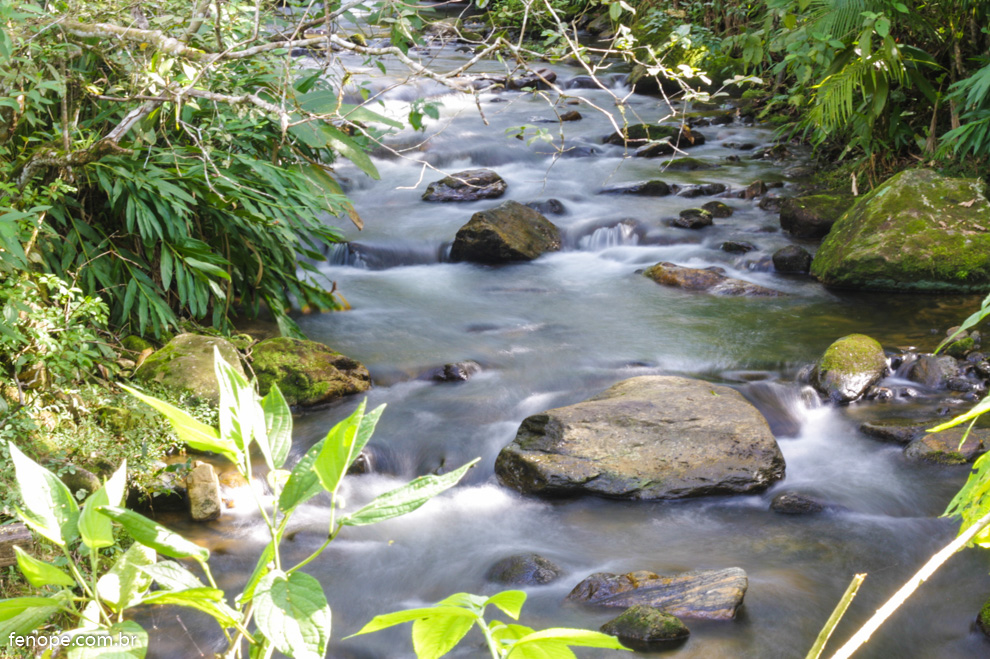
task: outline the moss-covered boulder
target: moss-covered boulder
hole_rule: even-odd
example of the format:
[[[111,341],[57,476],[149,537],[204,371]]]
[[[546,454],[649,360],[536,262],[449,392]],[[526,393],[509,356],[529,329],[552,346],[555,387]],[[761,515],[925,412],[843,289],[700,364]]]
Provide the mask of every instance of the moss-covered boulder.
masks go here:
[[[878,382],[886,375],[887,361],[881,345],[871,337],[861,334],[851,334],[836,341],[830,345],[814,367],[811,376],[811,384],[824,396],[834,403],[847,403],[858,399],[871,387]]]
[[[260,394],[265,395],[275,383],[290,405],[310,406],[332,402],[344,396],[367,391],[371,385],[369,371],[360,363],[335,351],[320,343],[284,337],[280,337],[259,342],[252,351],[252,367],[258,380]]]
[[[990,285],[990,207],[983,183],[977,179],[945,178],[928,169],[915,169],[899,173],[862,198],[835,223],[817,253],[812,266],[812,273],[827,286],[846,289],[936,292],[984,292]]]
[[[618,637],[621,642],[633,648],[647,650],[651,645],[683,640],[689,636],[690,632],[686,625],[677,617],[647,605],[638,605],[629,608],[617,617],[602,625],[601,632]]]
[[[984,453],[990,445],[990,430],[979,428],[973,428],[966,436],[966,442],[961,442],[965,433],[965,428],[953,428],[939,433],[931,433],[911,442],[905,449],[905,456],[912,460],[945,465],[957,465],[968,464]]]
[[[820,239],[827,235],[836,221],[851,207],[855,200],[850,195],[843,195],[821,194],[790,198],[783,201],[780,211],[780,220],[781,228],[799,238]]]
[[[978,616],[977,621],[978,628],[988,637],[990,637],[990,599],[988,599],[983,606]]]
[[[147,358],[134,374],[134,379],[145,384],[156,383],[178,392],[190,392],[198,397],[215,403],[219,402],[219,388],[214,369],[214,349],[218,350],[223,358],[240,374],[245,375],[238,351],[229,342],[222,338],[192,334],[181,334]]]
[[[467,261],[490,264],[532,260],[547,252],[560,250],[561,238],[559,228],[537,211],[514,201],[507,201],[494,208],[475,213],[468,222],[457,231],[451,250],[450,257],[452,261]]]

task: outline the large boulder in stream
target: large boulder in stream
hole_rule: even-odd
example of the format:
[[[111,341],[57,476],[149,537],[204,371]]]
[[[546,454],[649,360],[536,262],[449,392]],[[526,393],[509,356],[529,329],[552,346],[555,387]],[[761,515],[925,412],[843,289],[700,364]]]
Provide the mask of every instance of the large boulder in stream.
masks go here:
[[[881,345],[871,337],[861,334],[851,334],[836,341],[828,347],[811,372],[811,383],[821,394],[834,403],[844,404],[858,399],[885,376],[887,371],[886,357]]]
[[[780,220],[781,228],[799,238],[820,239],[827,235],[836,221],[851,207],[855,199],[849,195],[819,194],[784,199],[780,211]]]
[[[150,355],[134,373],[134,379],[141,383],[148,384],[155,383],[177,392],[188,392],[202,399],[216,404],[219,400],[219,387],[214,368],[214,350],[241,375],[245,375],[238,351],[230,342],[222,338],[192,334],[179,334],[158,351]]]
[[[499,453],[494,469],[501,482],[523,493],[550,496],[588,494],[617,498],[648,500],[759,492],[784,476],[784,458],[763,415],[732,388],[703,381],[671,376],[641,376],[622,381],[602,393],[583,402],[533,415],[523,421],[514,440]]]
[[[724,274],[724,270],[718,266],[702,269],[690,268],[667,262],[660,262],[645,270],[643,274],[659,284],[691,291],[697,291],[722,296],[742,296],[773,297],[782,295],[780,292],[749,282],[728,277]]]
[[[927,169],[914,169],[899,173],[862,198],[837,221],[817,252],[812,267],[812,274],[828,287],[868,290],[970,293],[985,292],[990,286],[990,207],[983,183],[978,179],[947,178]]]
[[[273,384],[277,384],[286,401],[291,405],[310,406],[332,402],[344,396],[367,391],[371,385],[369,372],[362,364],[317,342],[285,337],[280,337],[259,342],[252,350],[252,365],[258,381],[260,393],[265,396]]]
[[[913,441],[905,448],[905,456],[910,460],[947,465],[958,465],[970,463],[985,452],[990,444],[990,430],[982,428],[973,428],[969,432],[964,443],[962,441],[965,431],[965,426],[950,429],[937,433],[931,433]]]
[[[484,199],[501,197],[506,191],[507,184],[495,171],[484,169],[476,169],[459,172],[429,184],[421,199],[427,201],[450,202],[473,201]]]
[[[748,586],[748,578],[743,568],[733,568],[691,571],[672,576],[661,576],[649,571],[640,571],[619,575],[604,573],[593,574],[578,584],[567,597],[568,601],[582,602],[610,608],[625,608],[640,605],[650,606],[677,617],[714,620],[732,620],[742,602]]]
[[[560,250],[561,240],[559,228],[534,209],[514,201],[507,201],[494,208],[475,213],[467,223],[459,229],[454,240],[450,256],[452,261],[467,261],[490,264],[532,260],[546,252]]]

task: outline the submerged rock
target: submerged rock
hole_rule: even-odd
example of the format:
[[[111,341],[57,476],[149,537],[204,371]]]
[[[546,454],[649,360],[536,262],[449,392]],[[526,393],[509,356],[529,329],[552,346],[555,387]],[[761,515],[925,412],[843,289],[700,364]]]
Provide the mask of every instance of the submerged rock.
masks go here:
[[[734,209],[730,206],[722,202],[716,201],[710,201],[701,206],[702,208],[712,214],[713,217],[722,219],[730,217],[734,214]]]
[[[851,334],[836,341],[828,348],[813,369],[811,375],[811,384],[824,396],[834,403],[848,403],[858,399],[869,389],[886,375],[887,367],[886,357],[880,344],[870,337],[860,334]]]
[[[780,210],[780,221],[782,229],[799,238],[820,239],[827,235],[836,220],[844,214],[854,203],[855,199],[847,195],[811,195],[786,199],[783,203]]]
[[[771,503],[770,509],[774,512],[781,514],[794,515],[805,515],[821,513],[827,510],[827,505],[823,502],[813,497],[795,492],[784,492],[774,497]]]
[[[451,251],[450,257],[452,261],[468,261],[490,264],[532,260],[546,252],[560,250],[561,240],[559,229],[545,217],[535,210],[514,201],[507,201],[494,208],[475,213],[468,222],[458,230]]]
[[[462,362],[450,363],[430,370],[422,378],[440,382],[456,382],[467,381],[474,375],[481,371],[481,365],[474,361],[469,360]]]
[[[970,463],[986,451],[990,443],[990,429],[973,428],[969,433],[964,444],[960,445],[965,429],[957,427],[937,433],[930,433],[919,439],[913,441],[905,448],[905,456],[912,460],[948,465],[958,465]]]
[[[643,274],[661,285],[676,287],[692,291],[700,291],[722,296],[762,296],[767,297],[780,296],[780,292],[757,285],[753,283],[724,276],[722,268],[713,268],[699,269],[689,268],[666,262],[662,262],[650,267]]]
[[[554,198],[550,198],[545,200],[528,202],[525,205],[544,215],[562,215],[566,213],[566,209],[562,202]]]
[[[671,224],[676,227],[688,229],[698,229],[713,225],[713,219],[712,214],[705,210],[697,208],[686,209],[681,211],[678,218],[672,220]]]
[[[252,366],[257,377],[260,393],[265,396],[273,384],[277,384],[288,404],[307,406],[329,403],[345,396],[367,391],[371,385],[369,372],[362,364],[317,342],[280,337],[258,342],[252,352]]]
[[[835,223],[815,257],[811,272],[826,286],[851,289],[935,292],[985,292],[990,285],[990,204],[987,200],[983,183],[977,179],[944,178],[928,168],[900,172],[863,197]]]
[[[192,334],[180,334],[147,358],[134,374],[136,380],[143,383],[156,383],[178,392],[189,392],[202,399],[215,403],[219,402],[219,384],[216,378],[214,367],[214,349],[219,350],[220,355],[241,375],[245,376],[238,352],[230,342],[222,338]]]
[[[884,442],[905,445],[925,435],[927,428],[935,424],[920,424],[909,421],[885,421],[881,422],[869,422],[861,424],[859,428],[864,434]]]
[[[726,241],[720,244],[720,249],[728,253],[746,253],[758,249],[755,245],[746,241]]]
[[[450,202],[473,201],[484,199],[501,197],[505,193],[507,186],[506,182],[494,171],[486,169],[475,169],[456,173],[429,184],[422,197],[426,201]]]
[[[600,606],[613,608],[646,605],[678,617],[715,620],[732,620],[742,602],[748,586],[748,577],[743,569],[734,567],[722,569],[691,571],[672,576],[661,576],[648,571],[640,571],[619,575],[608,573],[596,573],[579,583],[567,597],[568,601],[584,602]]]
[[[670,195],[672,192],[671,186],[664,182],[657,179],[628,185],[612,186],[601,189],[598,194],[622,194],[659,197]]]
[[[600,629],[603,633],[615,636],[625,645],[638,649],[648,650],[650,645],[682,640],[690,636],[690,631],[679,618],[648,605],[637,605],[629,608],[617,617],[602,625]]]
[[[586,494],[629,499],[673,499],[718,494],[737,494],[761,491],[784,475],[784,459],[764,417],[734,389],[698,380],[667,376],[644,376],[622,381],[599,395],[574,405],[550,410],[525,418],[513,442],[503,449],[496,460],[495,472],[502,483],[523,493],[550,496]]]
[[[486,574],[486,579],[493,582],[508,585],[522,586],[547,584],[557,580],[562,574],[561,568],[548,559],[534,553],[510,556],[500,560],[491,566]]]

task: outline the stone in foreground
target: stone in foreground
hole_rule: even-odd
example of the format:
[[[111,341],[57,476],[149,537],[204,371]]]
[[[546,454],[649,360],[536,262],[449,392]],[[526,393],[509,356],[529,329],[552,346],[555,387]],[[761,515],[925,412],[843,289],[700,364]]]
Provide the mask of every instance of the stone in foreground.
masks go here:
[[[507,184],[495,171],[484,169],[461,171],[429,184],[422,198],[426,201],[451,202],[472,201],[500,197],[505,193]]]
[[[647,605],[638,605],[629,608],[617,617],[604,624],[600,629],[604,633],[617,637],[625,645],[637,649],[649,650],[651,645],[683,640],[691,633],[684,623],[674,616]]]
[[[468,261],[487,264],[498,264],[516,261],[534,260],[545,252],[558,251],[562,245],[559,229],[536,210],[513,201],[507,201],[494,208],[475,213],[468,222],[458,230],[451,251],[450,257],[452,261]]]
[[[601,394],[583,402],[533,415],[523,421],[515,439],[499,453],[494,470],[502,483],[523,493],[545,496],[595,495],[605,497],[648,500],[759,492],[784,476],[785,461],[764,417],[734,389],[698,380],[669,376],[643,376],[622,381]]]
[[[780,292],[745,281],[727,277],[722,269],[717,267],[701,269],[689,268],[666,262],[660,262],[644,271],[644,275],[661,285],[675,287],[690,291],[697,291],[722,296],[741,296],[774,297],[782,295]]]
[[[743,568],[732,568],[691,571],[672,576],[661,576],[648,571],[640,571],[619,575],[607,573],[597,573],[590,576],[576,586],[567,597],[568,601],[584,602],[604,607],[625,608],[640,605],[654,607],[676,617],[715,620],[730,620],[734,618],[748,587],[748,578]]]
[[[858,399],[885,376],[887,369],[887,361],[881,345],[872,338],[862,334],[853,334],[839,339],[829,346],[814,368],[811,374],[811,384],[824,396],[834,403],[844,404]]]
[[[288,404],[306,406],[330,403],[344,396],[367,391],[371,385],[369,371],[359,362],[334,351],[321,343],[284,337],[265,340],[255,345],[252,352],[252,365],[258,380],[260,393],[265,396],[273,384],[277,384]]]
[[[977,179],[945,178],[928,169],[915,169],[899,173],[862,198],[836,222],[816,254],[811,273],[828,287],[851,289],[930,292],[983,293],[990,287],[990,207],[983,183]]]

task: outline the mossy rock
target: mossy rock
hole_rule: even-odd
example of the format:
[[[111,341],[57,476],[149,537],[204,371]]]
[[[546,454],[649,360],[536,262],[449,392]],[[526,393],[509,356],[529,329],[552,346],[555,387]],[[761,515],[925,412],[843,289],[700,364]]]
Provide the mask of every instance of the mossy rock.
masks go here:
[[[966,432],[965,428],[957,427],[937,433],[931,433],[910,443],[905,449],[905,456],[911,460],[944,465],[961,465],[970,463],[985,452],[987,447],[990,443],[990,430],[979,428],[972,428],[966,436],[966,442],[962,442],[963,437]]]
[[[681,641],[689,636],[690,632],[686,625],[677,617],[647,605],[637,605],[629,608],[619,616],[601,626],[601,632],[618,637],[620,641],[633,647],[647,647],[653,644]]]
[[[121,347],[128,351],[139,354],[145,350],[154,347],[152,343],[141,337],[134,335],[130,335],[123,338],[120,342]]]
[[[988,599],[983,606],[977,618],[977,624],[980,630],[988,637],[990,637],[990,599]]]
[[[189,392],[202,399],[215,403],[219,402],[219,386],[214,369],[214,351],[218,350],[221,356],[240,374],[245,376],[239,353],[230,342],[222,338],[192,334],[181,334],[170,341],[162,348],[151,355],[145,361],[135,372],[134,379],[143,383],[157,383],[168,389],[178,392]]]
[[[96,410],[96,417],[99,424],[108,431],[119,435],[131,430],[137,429],[146,421],[130,410],[122,407],[107,405]]]
[[[990,204],[986,197],[984,184],[978,179],[945,178],[928,169],[914,169],[899,173],[862,198],[836,222],[818,251],[812,266],[812,274],[828,287],[864,290],[970,293],[983,293],[990,285]]]
[[[359,362],[334,351],[321,343],[284,337],[265,340],[257,344],[252,351],[252,366],[257,377],[260,393],[265,396],[275,383],[290,405],[310,406],[332,402],[344,396],[367,391],[371,385],[369,371]]]
[[[829,346],[812,371],[811,382],[820,393],[835,403],[848,403],[859,398],[886,374],[887,366],[886,358],[881,345],[871,337],[861,334],[852,334],[839,339]]]
[[[851,207],[855,200],[851,195],[819,194],[786,199],[781,206],[780,215],[781,228],[799,238],[820,239],[827,235],[836,221]]]

